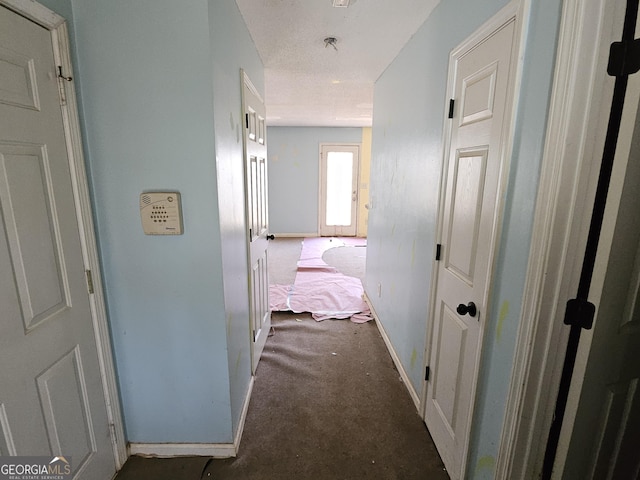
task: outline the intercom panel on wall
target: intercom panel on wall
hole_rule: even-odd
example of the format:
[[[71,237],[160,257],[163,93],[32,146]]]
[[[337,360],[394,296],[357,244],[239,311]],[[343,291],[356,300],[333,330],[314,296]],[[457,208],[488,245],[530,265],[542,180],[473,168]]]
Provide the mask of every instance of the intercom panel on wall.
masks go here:
[[[145,192],[140,195],[140,212],[143,229],[145,234],[150,235],[181,235],[183,232],[183,227],[181,207],[181,200],[179,192]]]

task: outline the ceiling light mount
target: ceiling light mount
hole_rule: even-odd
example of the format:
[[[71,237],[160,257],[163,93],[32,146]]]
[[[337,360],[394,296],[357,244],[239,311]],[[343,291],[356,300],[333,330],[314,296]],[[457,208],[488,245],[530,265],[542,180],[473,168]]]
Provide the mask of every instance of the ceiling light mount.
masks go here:
[[[325,48],[329,47],[327,46],[332,46],[336,51],[338,50],[336,45],[337,43],[337,38],[335,37],[326,37],[325,39],[324,37]]]
[[[333,0],[333,4],[332,2],[333,7],[342,7],[344,8],[349,7],[350,1],[351,0]]]

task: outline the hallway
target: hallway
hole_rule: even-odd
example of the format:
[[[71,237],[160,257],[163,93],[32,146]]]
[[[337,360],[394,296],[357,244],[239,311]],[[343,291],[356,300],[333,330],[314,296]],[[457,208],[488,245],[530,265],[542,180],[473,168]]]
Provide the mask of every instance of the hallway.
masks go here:
[[[288,453],[306,444],[288,434],[339,418],[341,427],[314,432],[304,462],[327,461],[330,445],[350,455],[340,466],[386,465],[383,475],[412,475],[402,462],[422,458],[427,446],[394,462],[383,454],[392,447],[366,444],[366,455],[352,450],[360,440],[411,436],[401,421],[383,434],[372,429],[402,409],[424,432],[423,415],[452,478],[525,480],[540,477],[553,416],[567,335],[566,306],[583,282],[578,277],[593,201],[604,144],[614,82],[607,60],[631,23],[638,0],[450,0],[260,2],[237,0],[103,2],[98,0],[0,0],[3,65],[0,69],[0,98],[10,130],[0,143],[1,270],[5,271],[0,381],[0,453],[13,456],[44,454],[73,457],[79,480],[112,480],[132,454],[124,475],[140,462],[148,474],[171,463],[183,471],[168,478],[199,478],[210,458],[240,457],[220,463],[247,475],[250,452],[259,452],[258,468],[284,472]],[[589,302],[596,306],[593,327],[581,343],[554,469],[558,478],[599,478],[586,472],[612,461],[620,439],[640,423],[629,421],[637,373],[617,375],[633,348],[609,346],[614,330],[635,334],[639,308],[637,232],[619,213],[638,188],[632,168],[636,157],[640,74],[632,75],[621,124],[628,132],[618,145]],[[275,336],[271,336],[265,256],[267,236],[315,237],[322,232],[325,145],[361,145],[358,184],[351,183],[351,202],[358,203],[356,234],[368,236],[364,291],[378,326],[274,316]],[[506,69],[463,61],[499,31],[511,41],[507,99],[497,79]],[[150,192],[181,199],[170,235],[148,235]],[[444,287],[442,271],[455,263],[461,276],[481,272],[469,258],[491,259],[476,292]],[[460,126],[476,126],[488,119],[506,131],[486,137],[501,141],[497,152],[484,139],[458,146]],[[435,427],[431,407],[437,385],[445,397],[438,407],[450,420],[448,430]],[[47,110],[52,116],[40,125],[42,138],[22,138],[35,124],[31,117]],[[370,76],[349,74],[366,58],[382,63]],[[384,403],[381,394],[393,390],[409,399],[409,408]],[[295,394],[300,402],[260,409],[260,402]],[[282,436],[260,438],[259,426],[286,426]],[[466,431],[452,443],[442,443],[453,421]],[[361,380],[360,357],[344,360],[344,354],[374,355]],[[314,399],[312,416],[293,416],[294,410]],[[302,96],[292,95],[280,73],[288,72]],[[374,390],[369,377],[383,372],[392,374]],[[501,167],[486,175],[489,156],[501,159]],[[247,96],[266,108],[248,112]],[[350,394],[359,400],[338,418]],[[368,429],[349,439],[345,434],[366,423]],[[35,340],[58,351],[22,346]],[[455,385],[465,388],[464,404],[456,400]],[[247,139],[262,153],[252,162]],[[487,175],[498,188],[485,196]],[[148,462],[136,455],[178,459]],[[446,310],[439,292],[452,292]],[[491,233],[491,240],[474,239],[479,231]],[[370,414],[366,397],[382,410]],[[490,256],[478,254],[478,245],[490,247]],[[38,56],[22,50],[38,44]],[[306,78],[324,87],[325,98]],[[443,220],[455,219],[457,227],[449,229]],[[78,321],[55,323],[63,315]],[[257,366],[265,345],[268,358]],[[96,473],[82,462],[96,463]]]
[[[192,458],[158,459],[130,458],[116,480],[180,480],[189,478],[242,479],[281,479],[302,478],[325,479],[416,479],[445,480],[449,478],[437,453],[426,428],[401,380],[374,322],[358,324],[343,320],[314,321],[309,314],[273,313],[272,318],[273,331],[267,342],[257,373],[238,456],[230,459],[211,460]],[[295,261],[298,241],[285,239],[272,243],[274,270],[283,280]],[[346,247],[328,251],[326,257],[336,268],[358,273],[358,262],[364,267],[362,248]]]
[[[275,334],[269,338],[258,369],[238,457],[230,459],[210,460],[189,458],[151,459],[132,456],[115,479],[122,480],[252,479],[269,480],[298,478],[303,479],[414,479],[447,480],[447,475],[426,428],[419,416],[373,322],[358,325],[346,320],[315,322],[309,315],[274,314],[273,322]]]

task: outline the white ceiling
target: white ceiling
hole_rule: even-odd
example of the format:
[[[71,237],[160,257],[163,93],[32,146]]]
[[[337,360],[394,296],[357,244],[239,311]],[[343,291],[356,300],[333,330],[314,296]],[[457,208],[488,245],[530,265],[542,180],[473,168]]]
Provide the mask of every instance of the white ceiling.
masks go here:
[[[265,67],[265,98],[268,126],[371,126],[374,83],[429,15],[440,0],[352,0],[348,8],[334,8],[331,0],[236,0]],[[323,42],[325,37],[337,37],[337,51]]]

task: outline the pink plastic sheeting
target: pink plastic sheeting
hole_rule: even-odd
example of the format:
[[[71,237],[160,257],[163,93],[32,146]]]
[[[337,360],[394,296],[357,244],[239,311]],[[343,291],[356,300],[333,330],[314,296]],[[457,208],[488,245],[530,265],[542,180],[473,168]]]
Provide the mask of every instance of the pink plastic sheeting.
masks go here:
[[[291,311],[295,313],[310,312],[317,321],[333,318],[338,319],[350,318],[353,323],[363,323],[371,320],[372,316],[369,307],[363,299],[364,292],[361,281],[357,278],[346,276],[324,262],[321,257],[325,251],[331,248],[349,245],[354,246],[366,246],[366,239],[352,238],[304,238],[296,276],[293,285],[270,285],[270,308],[274,311]]]

